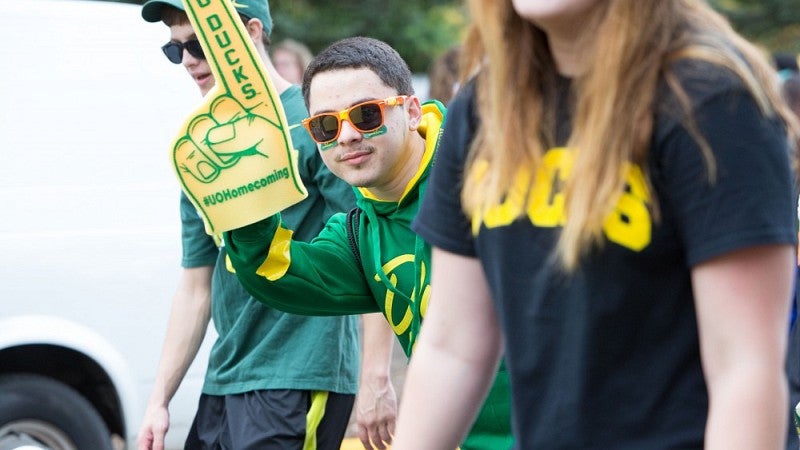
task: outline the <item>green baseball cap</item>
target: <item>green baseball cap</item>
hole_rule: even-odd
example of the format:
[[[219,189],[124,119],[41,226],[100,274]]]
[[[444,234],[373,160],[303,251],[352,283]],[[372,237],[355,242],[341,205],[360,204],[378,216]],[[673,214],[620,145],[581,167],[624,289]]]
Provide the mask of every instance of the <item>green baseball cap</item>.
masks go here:
[[[264,31],[268,37],[271,33],[272,27],[272,22],[268,0],[231,0],[233,5],[239,13],[248,17],[259,19],[262,23]],[[181,0],[148,0],[143,5],[141,12],[143,19],[149,22],[157,22],[161,21],[162,10],[166,6],[171,6],[180,10],[185,10],[184,6]]]

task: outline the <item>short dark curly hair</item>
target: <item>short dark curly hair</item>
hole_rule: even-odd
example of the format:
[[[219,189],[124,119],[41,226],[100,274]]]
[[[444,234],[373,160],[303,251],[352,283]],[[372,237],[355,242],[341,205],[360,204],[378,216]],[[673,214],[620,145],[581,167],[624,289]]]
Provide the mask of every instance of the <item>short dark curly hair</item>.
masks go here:
[[[302,91],[307,108],[309,104],[309,93],[311,80],[316,74],[333,70],[366,68],[374,72],[388,86],[395,88],[399,95],[414,95],[411,72],[407,64],[395,49],[384,42],[373,38],[363,37],[350,37],[335,42],[319,53],[311,62],[304,73]]]

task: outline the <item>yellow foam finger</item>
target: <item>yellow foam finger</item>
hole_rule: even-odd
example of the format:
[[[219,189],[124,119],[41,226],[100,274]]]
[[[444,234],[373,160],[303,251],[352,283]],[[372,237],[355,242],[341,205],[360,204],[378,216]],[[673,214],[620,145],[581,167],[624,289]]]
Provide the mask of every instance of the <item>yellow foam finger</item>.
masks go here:
[[[183,162],[176,168],[181,174],[181,178],[191,176],[202,183],[211,183],[219,174],[219,166],[213,163],[195,144],[192,140],[185,136],[176,141],[173,151],[175,156],[175,160],[179,160]]]
[[[219,124],[228,122],[247,113],[247,109],[231,96],[221,96],[214,99],[211,103],[209,110],[211,117]]]
[[[201,44],[216,82],[215,86],[205,97],[201,105],[187,118],[172,147],[172,163],[183,189],[202,215],[208,234],[216,234],[252,223],[274,214],[304,199],[308,195],[299,175],[288,124],[279,97],[252,41],[230,0],[183,0],[184,7]]]
[[[229,155],[222,155],[212,151],[208,145],[208,133],[220,125],[209,114],[201,114],[193,117],[190,121],[187,127],[187,136],[204,156],[207,159],[219,169],[230,167],[238,161],[234,158]]]

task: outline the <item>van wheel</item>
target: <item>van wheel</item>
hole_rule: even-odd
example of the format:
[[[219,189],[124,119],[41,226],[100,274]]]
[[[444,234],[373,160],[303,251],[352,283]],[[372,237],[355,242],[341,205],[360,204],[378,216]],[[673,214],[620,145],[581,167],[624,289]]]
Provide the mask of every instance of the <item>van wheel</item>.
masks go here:
[[[111,445],[109,432],[101,417],[89,402],[72,388],[54,379],[34,374],[15,374],[0,377],[0,450],[6,450],[26,446],[33,449],[68,450],[91,449],[111,449]]]

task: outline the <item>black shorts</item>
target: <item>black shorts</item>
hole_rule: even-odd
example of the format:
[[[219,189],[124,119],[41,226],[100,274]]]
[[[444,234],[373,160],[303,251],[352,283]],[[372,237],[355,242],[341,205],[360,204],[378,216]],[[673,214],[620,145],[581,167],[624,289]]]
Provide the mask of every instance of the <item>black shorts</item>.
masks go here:
[[[235,395],[217,396],[202,394],[196,415],[185,444],[185,450],[339,450],[344,437],[356,395],[321,391],[287,390],[259,390]]]

